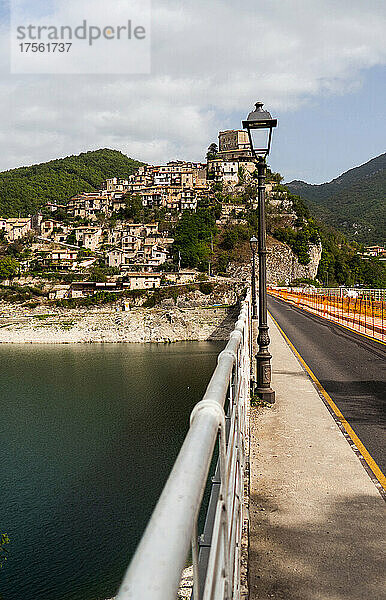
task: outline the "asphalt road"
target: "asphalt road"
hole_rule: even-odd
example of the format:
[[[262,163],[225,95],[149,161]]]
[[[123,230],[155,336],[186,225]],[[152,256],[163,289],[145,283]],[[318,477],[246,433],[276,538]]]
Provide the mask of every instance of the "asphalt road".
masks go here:
[[[386,354],[386,346],[349,331],[333,323],[311,314],[276,298],[268,297],[268,309],[338,407],[382,471],[386,474],[385,438],[386,374],[385,364]]]

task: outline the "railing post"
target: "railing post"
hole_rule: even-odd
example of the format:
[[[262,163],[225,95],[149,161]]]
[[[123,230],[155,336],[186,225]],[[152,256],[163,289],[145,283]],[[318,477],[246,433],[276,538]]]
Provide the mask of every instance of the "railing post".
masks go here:
[[[373,335],[374,337],[374,329],[375,325],[374,321],[375,311],[374,301],[374,297],[371,295],[369,299],[369,301],[371,312],[371,327]]]

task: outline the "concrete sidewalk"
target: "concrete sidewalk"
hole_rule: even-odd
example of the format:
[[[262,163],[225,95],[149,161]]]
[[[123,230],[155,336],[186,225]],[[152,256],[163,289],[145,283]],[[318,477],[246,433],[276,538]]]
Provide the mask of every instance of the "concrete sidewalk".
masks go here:
[[[271,408],[254,408],[251,412],[251,475],[249,580],[251,600],[382,600],[386,599],[385,564],[385,503],[377,489],[327,409],[309,377],[271,319],[270,324],[271,350],[273,357],[273,377],[272,386],[276,392],[276,404]]]

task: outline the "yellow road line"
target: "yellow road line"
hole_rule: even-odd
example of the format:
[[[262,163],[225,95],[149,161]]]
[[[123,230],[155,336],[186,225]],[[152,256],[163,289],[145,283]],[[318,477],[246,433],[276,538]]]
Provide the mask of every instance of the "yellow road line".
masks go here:
[[[333,323],[348,330],[348,331],[353,332],[366,338],[372,341],[375,341],[386,346],[386,343],[379,339],[375,337],[370,336],[357,330],[333,320],[323,316],[312,310],[307,310],[307,308],[300,306],[294,302],[289,301],[281,297],[277,296],[273,294],[268,294],[274,298],[279,299],[285,302],[309,313],[319,317],[325,320]],[[271,316],[273,319],[272,315]]]
[[[311,378],[315,385],[337,417],[349,436],[356,446],[369,467],[384,490],[386,491],[386,477],[352,428],[344,416],[325,389],[323,387],[313,372],[284,332],[274,317],[270,314],[272,319],[278,328],[284,338],[296,356]]]

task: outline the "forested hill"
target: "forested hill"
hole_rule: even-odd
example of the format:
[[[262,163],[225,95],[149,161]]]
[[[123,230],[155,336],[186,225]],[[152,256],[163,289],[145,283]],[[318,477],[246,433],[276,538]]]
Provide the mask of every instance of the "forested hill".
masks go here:
[[[24,216],[33,213],[48,201],[65,202],[72,196],[83,191],[91,191],[97,188],[104,179],[115,176],[125,178],[143,163],[139,162],[128,157],[119,151],[108,149],[102,149],[26,167],[21,167],[0,173],[0,217]]]
[[[386,152],[360,166],[349,170],[330,182],[319,185],[313,185],[300,181],[293,181],[286,185],[291,192],[300,196],[307,201],[313,213],[318,217],[342,231],[351,239],[364,243],[383,243],[386,236],[385,230],[386,216]]]

